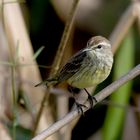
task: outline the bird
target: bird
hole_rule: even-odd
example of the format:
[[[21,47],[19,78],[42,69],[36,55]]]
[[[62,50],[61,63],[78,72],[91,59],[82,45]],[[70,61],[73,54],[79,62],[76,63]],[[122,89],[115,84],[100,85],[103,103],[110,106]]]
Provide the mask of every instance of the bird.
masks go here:
[[[86,89],[86,88],[90,87],[94,87],[96,86],[105,80],[109,75],[111,71],[113,63],[113,55],[111,47],[111,44],[109,40],[102,36],[92,36],[88,41],[86,47],[80,50],[70,58],[62,68],[58,71],[56,75],[55,75],[36,85],[34,86],[36,87],[42,85],[42,84],[47,86],[52,85],[56,85],[63,82],[67,82],[70,86],[80,89],[84,89],[86,92],[88,96],[88,99],[92,107],[93,105],[93,98],[96,102],[97,100],[90,95]],[[82,111],[81,106],[85,106],[80,104],[75,100],[75,102],[78,108]]]

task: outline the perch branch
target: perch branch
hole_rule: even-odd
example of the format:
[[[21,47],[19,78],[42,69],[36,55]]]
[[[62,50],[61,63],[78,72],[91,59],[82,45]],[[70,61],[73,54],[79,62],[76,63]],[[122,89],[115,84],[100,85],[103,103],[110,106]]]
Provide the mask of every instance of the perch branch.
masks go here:
[[[95,105],[99,102],[106,98],[108,96],[113,92],[123,85],[137,76],[140,75],[140,64],[139,64],[125,75],[123,76],[119,79],[114,82],[105,88],[94,96],[96,98],[97,102],[97,103],[93,104]],[[77,118],[77,117],[81,115],[81,114],[77,112],[79,111],[76,109],[72,111],[65,116],[60,120],[55,123],[51,126],[43,131],[31,140],[42,140],[48,137],[53,134],[61,128],[72,121],[73,120]],[[88,110],[90,108],[90,104],[87,102],[85,102],[85,104],[87,107],[88,108],[83,108],[83,110],[84,112]]]

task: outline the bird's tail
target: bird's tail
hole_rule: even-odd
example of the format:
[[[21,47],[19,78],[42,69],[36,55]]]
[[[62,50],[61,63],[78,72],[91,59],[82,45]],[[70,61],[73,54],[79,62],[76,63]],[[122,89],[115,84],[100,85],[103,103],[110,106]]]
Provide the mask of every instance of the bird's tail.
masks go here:
[[[58,80],[55,78],[50,78],[46,80],[44,80],[44,81],[39,83],[36,85],[34,86],[36,87],[42,85],[46,85],[46,86],[50,85],[54,85],[58,84]]]

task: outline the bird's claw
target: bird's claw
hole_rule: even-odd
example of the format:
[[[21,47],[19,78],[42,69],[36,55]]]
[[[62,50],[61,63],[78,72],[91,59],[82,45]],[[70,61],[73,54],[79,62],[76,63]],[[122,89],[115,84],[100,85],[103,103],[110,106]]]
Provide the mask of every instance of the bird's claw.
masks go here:
[[[89,101],[91,109],[92,107],[93,109],[94,103],[94,102],[97,103],[97,101],[95,97],[90,95],[89,93],[87,101],[88,100]]]
[[[75,102],[78,110],[78,113],[84,115],[84,112],[82,107],[87,108],[87,106],[83,104],[81,104],[77,102]]]

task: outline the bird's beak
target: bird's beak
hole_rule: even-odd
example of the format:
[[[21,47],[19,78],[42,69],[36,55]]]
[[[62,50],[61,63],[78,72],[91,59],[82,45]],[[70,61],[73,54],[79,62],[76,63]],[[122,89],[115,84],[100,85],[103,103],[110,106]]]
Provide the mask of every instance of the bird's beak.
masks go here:
[[[86,48],[82,51],[92,51],[92,49],[90,48]]]

